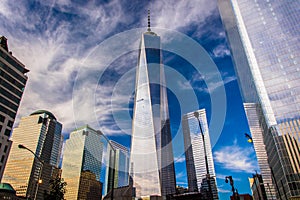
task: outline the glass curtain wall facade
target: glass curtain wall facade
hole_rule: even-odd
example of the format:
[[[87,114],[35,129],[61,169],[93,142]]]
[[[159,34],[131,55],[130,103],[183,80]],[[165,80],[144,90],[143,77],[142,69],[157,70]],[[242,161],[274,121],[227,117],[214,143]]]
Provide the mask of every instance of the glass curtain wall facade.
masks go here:
[[[12,55],[8,48],[7,40],[4,36],[0,36],[0,160],[0,181],[2,178],[3,174],[12,143],[9,139],[18,109],[24,90],[27,80],[26,74],[29,70],[25,68],[25,66]]]
[[[164,196],[175,193],[175,175],[173,155],[172,142],[168,109],[167,92],[165,85],[165,80],[164,69],[162,63],[162,57],[160,39],[149,27],[147,32],[143,33],[140,44],[140,49],[136,74],[136,80],[132,128],[131,151],[130,159],[131,167],[131,174],[137,197],[153,195]]]
[[[39,199],[43,199],[45,191],[49,193],[49,181],[57,169],[60,161],[60,157],[63,140],[61,133],[62,128],[62,124],[58,122],[53,114],[48,111],[43,110],[39,110],[26,117],[22,117],[18,126],[14,130],[12,138],[13,143],[4,173],[2,182],[9,182],[15,189],[18,194],[16,195],[33,199],[35,196]],[[44,163],[43,165],[27,150],[18,148],[18,144],[22,144],[35,153]],[[39,176],[42,181],[37,190],[37,184]]]
[[[205,147],[207,158],[210,177],[210,183],[213,195],[213,199],[218,199],[218,194],[215,177],[215,171],[210,140],[209,132],[206,115],[205,109],[200,110],[194,111],[199,113],[199,120],[195,116],[193,112],[183,115],[182,120],[182,127],[184,139],[184,143],[186,163],[188,184],[189,192],[195,192],[195,191],[203,193],[206,197],[209,190],[207,179],[207,173],[205,157],[204,144],[205,142]],[[204,135],[204,142],[203,144],[202,134],[199,125],[200,120],[201,127]]]
[[[101,131],[97,131],[86,125],[70,133],[70,138],[67,140],[65,145],[62,166],[62,177],[67,183],[65,198],[68,199],[81,199],[88,196],[99,199],[107,194],[112,187],[113,183],[113,175],[112,173],[107,180],[105,174],[112,169],[114,164],[114,155],[111,151],[111,147],[107,138],[103,135]],[[92,191],[100,187],[101,191],[96,198]]]
[[[115,169],[114,182],[114,188],[122,187],[124,186],[128,186],[129,184],[129,149],[124,146],[112,140],[110,140],[111,147],[114,149],[115,153],[115,164],[114,171]],[[106,173],[106,177],[108,180],[108,177],[109,173]]]
[[[219,0],[218,3],[221,16],[230,46],[234,65],[242,94],[249,125],[254,141],[254,147],[258,155],[257,157],[260,166],[264,184],[270,184],[272,180],[271,192],[267,193],[269,199],[274,199],[275,191],[278,199],[287,199],[300,197],[300,167],[299,156],[300,128],[299,124],[300,112],[300,41],[299,13],[300,1],[274,1],[266,0],[262,1],[254,0]],[[267,157],[269,169],[265,166],[264,160]]]

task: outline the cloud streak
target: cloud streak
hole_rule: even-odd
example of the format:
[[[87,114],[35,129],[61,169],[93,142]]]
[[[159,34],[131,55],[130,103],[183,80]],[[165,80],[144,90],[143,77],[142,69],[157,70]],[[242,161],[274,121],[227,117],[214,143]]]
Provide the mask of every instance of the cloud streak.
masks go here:
[[[98,83],[101,78],[96,76],[98,70],[109,68],[113,72],[109,77],[110,79],[123,78],[125,82],[134,84],[135,73],[133,69],[130,74],[126,73],[136,67],[137,53],[131,53],[127,55],[122,55],[111,63],[113,67],[99,65],[99,63],[107,63],[111,52],[116,50],[111,48],[107,53],[96,58],[97,60],[91,58],[90,54],[109,37],[117,33],[140,26],[146,26],[146,8],[151,7],[152,26],[187,32],[192,25],[204,24],[206,19],[211,15],[215,14],[216,3],[211,1],[206,2],[200,1],[173,1],[169,0],[159,1],[154,1],[149,4],[145,2],[138,5],[128,6],[128,1],[114,0],[107,2],[98,2],[92,1],[77,3],[66,0],[59,0],[51,2],[43,1],[31,2],[23,1],[16,4],[8,0],[2,0],[0,4],[0,20],[5,23],[0,24],[1,34],[8,38],[9,48],[13,53],[30,71],[28,75],[28,81],[18,114],[18,118],[28,115],[38,109],[45,109],[54,113],[59,121],[63,123],[64,132],[69,132],[78,126],[88,123],[95,128],[101,128],[105,134],[110,135],[122,134],[131,132],[131,125],[128,121],[115,123],[114,118],[117,113],[129,112],[128,104],[131,96],[122,93],[112,94],[115,89],[116,80],[109,81],[108,77],[102,77],[102,83]],[[138,40],[129,44],[127,40],[120,38],[114,42],[138,48]],[[76,83],[82,95],[74,95],[74,87]],[[95,94],[88,102],[85,94]],[[85,69],[83,77],[78,78],[78,73],[82,73]],[[80,116],[75,114],[80,112]],[[125,80],[124,74],[127,75]]]
[[[225,146],[218,150],[214,152],[214,159],[215,163],[224,169],[229,170],[236,172],[241,172],[252,173],[259,168],[258,167],[258,166],[253,155],[255,153],[254,152],[253,148],[249,147],[250,148],[243,148],[239,146],[236,143],[231,146]]]

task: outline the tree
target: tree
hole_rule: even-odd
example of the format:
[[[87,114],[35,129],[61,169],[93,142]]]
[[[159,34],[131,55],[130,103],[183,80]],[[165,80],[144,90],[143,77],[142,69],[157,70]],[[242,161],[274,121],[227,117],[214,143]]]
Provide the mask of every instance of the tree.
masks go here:
[[[56,177],[52,179],[49,181],[50,185],[50,192],[48,195],[46,192],[45,196],[45,200],[64,200],[64,195],[66,192],[66,188],[67,184],[60,176],[56,176]]]

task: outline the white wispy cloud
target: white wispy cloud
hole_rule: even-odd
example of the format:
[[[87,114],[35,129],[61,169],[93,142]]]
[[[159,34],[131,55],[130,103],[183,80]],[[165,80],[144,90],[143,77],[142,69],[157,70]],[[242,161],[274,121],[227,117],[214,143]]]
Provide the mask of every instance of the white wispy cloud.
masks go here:
[[[225,44],[222,44],[218,45],[214,50],[213,48],[212,56],[216,58],[222,58],[226,56],[229,56],[230,55],[230,51],[227,46],[223,45]]]
[[[190,79],[189,83],[181,83],[181,86],[186,88],[191,87],[198,91],[199,92],[211,93],[215,91],[217,89],[221,87],[224,87],[226,83],[227,84],[233,81],[236,81],[236,77],[235,76],[231,76],[224,74],[222,74],[223,73],[218,71],[214,73],[210,73],[205,75],[198,73],[194,73],[191,80]],[[220,79],[216,77],[217,75],[218,72],[218,75],[222,75],[223,79],[224,80],[218,80]],[[206,81],[202,83],[201,82],[201,81]],[[209,88],[206,86],[209,85]]]
[[[226,189],[224,189],[220,187],[218,187],[218,192],[223,193],[231,193],[233,191]]]
[[[138,38],[134,41],[127,38],[116,38],[102,53],[95,56],[91,56],[110,36],[125,30],[129,27],[145,26],[147,8],[139,10],[130,6],[131,11],[138,11],[137,15],[127,12],[123,5],[128,3],[118,0],[100,3],[93,1],[78,3],[67,0],[47,1],[39,1],[32,7],[28,1],[23,1],[16,4],[8,0],[2,0],[0,4],[0,20],[4,23],[0,24],[1,35],[7,36],[9,48],[18,59],[29,69],[28,80],[18,114],[17,124],[20,117],[28,115],[38,109],[45,109],[51,111],[63,125],[64,132],[70,132],[77,126],[88,123],[95,128],[101,128],[106,135],[128,133],[132,132],[128,104],[134,88],[135,69],[137,58],[136,53],[115,57],[110,56],[112,52],[118,52],[118,44],[124,46],[130,51],[138,48]],[[154,26],[176,30],[204,22],[206,18],[215,12],[216,3],[212,1],[205,2],[201,1],[155,1],[150,3],[152,22]],[[115,85],[109,85],[111,80],[102,78],[103,83],[99,84],[99,71],[104,70],[115,61],[110,78]],[[117,82],[121,82],[128,88],[124,91],[120,90],[122,84]],[[116,76],[120,79],[115,81]]]
[[[184,172],[178,172],[180,173],[176,173],[176,179],[180,179],[186,177],[186,173]]]
[[[176,1],[176,3],[171,0],[165,0],[163,1],[156,1],[150,5],[151,11],[153,16],[153,22],[154,26],[162,28],[174,29],[179,30],[182,28],[186,28],[191,25],[195,25],[195,24],[199,25],[204,22],[206,18],[214,13],[216,9],[216,1],[204,1],[200,0],[186,1]],[[200,32],[200,26],[199,29]]]
[[[224,170],[225,169],[237,172],[243,172],[252,173],[259,168],[256,161],[253,155],[254,151],[252,147],[242,148],[235,143],[231,146],[225,146],[218,150],[214,152],[214,160],[216,164],[221,166]]]

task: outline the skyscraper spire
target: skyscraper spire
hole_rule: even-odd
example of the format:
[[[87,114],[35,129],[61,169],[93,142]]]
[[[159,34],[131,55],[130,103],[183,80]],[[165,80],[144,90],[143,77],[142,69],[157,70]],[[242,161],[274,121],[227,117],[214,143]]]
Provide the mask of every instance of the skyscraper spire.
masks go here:
[[[147,31],[150,32],[151,31],[150,24],[150,9],[148,9],[148,27]]]

